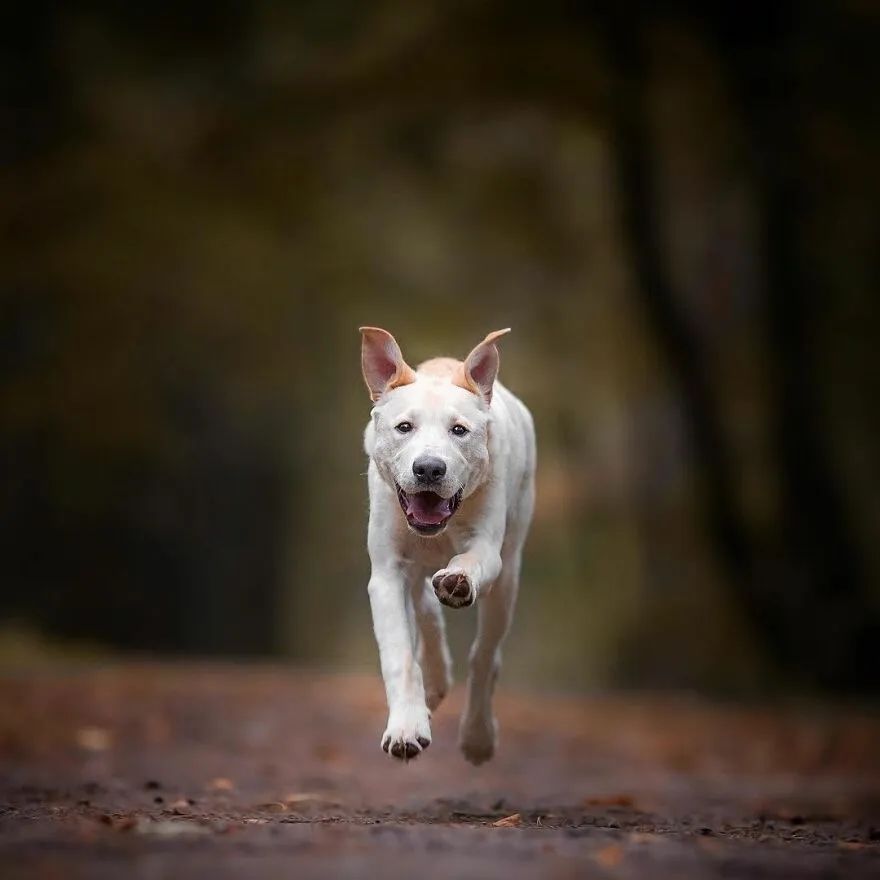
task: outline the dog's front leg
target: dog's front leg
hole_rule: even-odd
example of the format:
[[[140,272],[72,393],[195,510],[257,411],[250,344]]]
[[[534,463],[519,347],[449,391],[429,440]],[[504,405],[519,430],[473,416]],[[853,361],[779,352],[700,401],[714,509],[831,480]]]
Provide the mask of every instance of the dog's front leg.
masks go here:
[[[471,605],[490,589],[501,573],[502,566],[501,553],[505,529],[506,515],[503,498],[496,486],[484,497],[481,515],[475,519],[480,524],[470,535],[461,552],[452,558],[444,569],[437,571],[432,578],[432,585],[440,602],[452,608],[459,608]]]
[[[407,604],[411,600],[407,583],[401,572],[390,567],[379,571],[374,570],[368,587],[376,639],[379,647],[381,669],[385,685],[389,714],[387,727],[381,739],[381,748],[393,757],[406,761],[415,757],[430,745],[431,737],[429,714],[426,704],[422,674],[414,653],[414,636]]]

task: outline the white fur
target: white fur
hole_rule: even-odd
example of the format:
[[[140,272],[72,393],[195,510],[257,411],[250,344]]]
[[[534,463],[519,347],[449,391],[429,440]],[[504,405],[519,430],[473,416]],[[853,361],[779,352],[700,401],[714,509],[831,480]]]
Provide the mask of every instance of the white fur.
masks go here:
[[[459,744],[466,758],[477,765],[490,758],[496,748],[497,732],[490,701],[500,665],[500,647],[510,623],[518,589],[522,549],[531,519],[534,499],[535,441],[533,422],[527,408],[496,380],[489,406],[481,396],[433,374],[417,370],[415,381],[380,394],[365,433],[365,449],[370,458],[368,476],[370,507],[368,542],[372,571],[368,589],[389,710],[388,723],[380,743],[388,753],[405,760],[420,753],[431,741],[430,716],[451,685],[451,663],[445,635],[441,602],[451,607],[478,606],[478,631],[470,653],[466,706],[460,724]],[[397,499],[397,484],[408,492],[417,491],[412,472],[413,459],[427,452],[443,459],[448,468],[438,493],[447,498],[463,488],[462,503],[441,534],[428,538],[410,530]],[[458,422],[471,430],[465,437],[456,437],[449,429]],[[413,430],[403,435],[394,429],[402,420],[412,423]]]

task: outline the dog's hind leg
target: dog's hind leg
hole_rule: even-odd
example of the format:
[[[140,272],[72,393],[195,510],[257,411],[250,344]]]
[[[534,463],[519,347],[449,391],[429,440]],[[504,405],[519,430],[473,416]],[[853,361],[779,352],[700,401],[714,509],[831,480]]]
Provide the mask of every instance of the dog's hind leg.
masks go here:
[[[492,709],[492,696],[501,664],[501,645],[511,622],[518,590],[521,552],[517,549],[504,559],[501,573],[494,585],[478,602],[478,629],[470,654],[466,703],[459,730],[459,745],[465,757],[473,764],[480,764],[492,758],[497,742],[497,726]]]
[[[431,711],[435,710],[446,695],[452,684],[452,669],[451,658],[447,642],[442,608],[428,579],[414,587],[414,607],[419,636],[419,652],[418,656],[423,676],[426,704]]]

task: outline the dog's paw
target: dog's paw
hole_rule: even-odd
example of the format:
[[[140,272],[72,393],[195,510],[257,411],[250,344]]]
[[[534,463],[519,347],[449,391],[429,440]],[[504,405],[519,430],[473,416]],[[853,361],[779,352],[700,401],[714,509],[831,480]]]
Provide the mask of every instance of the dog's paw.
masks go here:
[[[416,711],[399,714],[392,713],[388,725],[381,739],[381,748],[392,757],[407,762],[416,757],[431,745],[431,730],[426,707],[422,707],[420,711]]]
[[[489,716],[470,719],[463,719],[459,735],[459,746],[466,759],[474,765],[479,765],[491,759],[497,746],[497,723],[493,717]]]
[[[475,601],[475,591],[468,575],[460,571],[451,571],[447,569],[441,569],[432,577],[432,585],[439,601],[446,606],[453,608],[469,607]]]

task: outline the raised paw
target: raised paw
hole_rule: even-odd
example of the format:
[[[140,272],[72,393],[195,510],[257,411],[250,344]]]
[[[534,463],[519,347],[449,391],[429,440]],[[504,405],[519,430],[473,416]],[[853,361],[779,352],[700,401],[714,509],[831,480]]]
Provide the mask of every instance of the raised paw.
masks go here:
[[[392,757],[407,762],[415,758],[431,744],[430,726],[425,712],[425,717],[414,721],[399,721],[392,717],[382,737],[381,744],[382,749]]]
[[[436,596],[441,603],[452,608],[458,608],[470,606],[475,601],[475,592],[470,580],[464,572],[458,572],[442,569],[433,576],[432,583]]]

